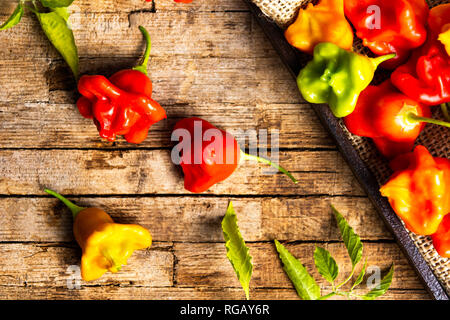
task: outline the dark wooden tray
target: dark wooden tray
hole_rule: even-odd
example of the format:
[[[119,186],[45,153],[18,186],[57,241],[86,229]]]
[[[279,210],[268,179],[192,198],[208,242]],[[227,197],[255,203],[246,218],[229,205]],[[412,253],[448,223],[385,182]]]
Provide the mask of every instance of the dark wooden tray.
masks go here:
[[[342,129],[327,105],[319,105],[311,104],[322,124],[330,133],[343,156],[349,165],[354,174],[388,227],[394,235],[396,240],[404,252],[429,292],[435,300],[449,300],[449,296],[439,282],[431,269],[422,256],[406,230],[397,216],[393,211],[387,199],[381,196],[378,183],[372,173],[361,159]],[[249,6],[255,17],[258,22],[294,78],[296,78],[302,66],[300,61],[304,60],[303,54],[288,44],[284,37],[282,30],[274,23],[268,20],[256,5],[250,0],[244,0]]]

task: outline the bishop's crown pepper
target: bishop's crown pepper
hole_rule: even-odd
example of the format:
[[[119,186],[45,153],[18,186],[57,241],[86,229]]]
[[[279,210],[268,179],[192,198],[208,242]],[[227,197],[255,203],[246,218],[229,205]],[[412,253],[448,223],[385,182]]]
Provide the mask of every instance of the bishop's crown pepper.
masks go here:
[[[176,123],[172,136],[173,139],[178,139],[179,143],[173,148],[172,155],[181,154],[179,161],[184,174],[184,186],[186,190],[196,193],[200,193],[205,191],[215,184],[226,179],[235,171],[239,164],[240,160],[245,159],[255,160],[259,162],[269,164],[288,176],[294,183],[298,182],[287,170],[269,160],[256,156],[244,153],[240,148],[235,138],[229,133],[223,130],[217,128],[205,120],[195,117],[183,119]]]
[[[383,55],[395,52],[396,56],[392,59],[383,63],[382,67],[391,69],[403,63],[408,57],[411,50],[420,46],[425,42],[427,35],[426,26],[429,8],[425,0],[344,0],[345,14],[355,28],[357,36],[363,40],[363,45],[367,47],[377,55]]]
[[[297,79],[298,87],[304,99],[309,102],[319,104],[328,103],[333,113],[336,117],[344,117],[352,113],[355,108],[359,95],[370,83],[379,64],[395,56],[395,54],[391,54],[375,58],[369,58],[351,51],[345,50],[332,43],[326,42],[317,45],[314,49],[314,58],[300,72]]]
[[[413,148],[416,139],[424,128],[426,123],[430,123],[450,127],[450,123],[430,118],[431,114],[430,108],[414,100],[403,94],[394,87],[389,80],[388,80],[377,86],[368,86],[361,94],[359,98],[354,112],[344,118],[344,122],[348,130],[355,135],[372,138],[378,150],[387,158],[391,158],[403,153],[410,152]]]
[[[82,97],[79,98],[77,105],[80,112],[85,118],[93,119],[97,127],[101,137],[110,141],[114,141],[117,135],[123,135],[127,142],[139,144],[146,139],[150,126],[166,117],[165,110],[155,101],[151,98],[152,92],[152,83],[147,75],[147,65],[150,53],[150,37],[145,28],[139,27],[148,43],[142,64],[130,70],[123,70],[116,73],[108,79],[100,75],[95,75],[91,76],[87,75],[81,77],[78,84],[78,89]]]
[[[335,44],[344,49],[351,49],[353,44],[353,31],[350,25],[344,15],[344,5],[343,0],[322,0],[315,6],[310,2],[306,9],[300,9],[298,16],[295,22],[289,26],[285,32],[285,37],[290,44],[302,51],[312,54],[314,48],[318,43],[325,42],[330,42]]]
[[[133,224],[116,224],[109,215],[101,209],[95,208],[84,208],[77,206],[62,196],[51,190],[45,189],[47,193],[54,196],[60,200],[71,210],[74,219],[73,232],[76,240],[82,249],[81,270],[82,279],[86,281],[96,280],[108,271],[115,273],[121,269],[122,265],[126,265],[128,259],[135,250],[151,247],[152,239],[150,232],[141,226]]]
[[[450,160],[443,158],[434,158],[425,147],[420,145],[415,148],[413,152],[398,156],[390,164],[394,172],[387,183],[381,187],[380,191],[383,196],[387,197],[394,211],[404,222],[407,228],[413,232],[420,235],[431,235],[435,233],[443,219],[450,211]]]
[[[445,41],[446,34],[442,35],[442,31],[450,24],[450,4],[446,4],[431,8],[428,21],[429,30],[427,40],[423,46],[415,50],[407,62],[403,65],[399,67],[392,73],[391,78],[392,83],[401,91],[412,98],[424,104],[432,106],[450,102],[450,58],[445,46],[439,39],[439,37]]]

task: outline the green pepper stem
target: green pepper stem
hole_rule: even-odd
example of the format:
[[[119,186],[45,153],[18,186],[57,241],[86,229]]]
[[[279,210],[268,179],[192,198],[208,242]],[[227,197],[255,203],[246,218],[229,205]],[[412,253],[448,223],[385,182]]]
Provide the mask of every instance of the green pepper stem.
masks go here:
[[[381,56],[375,58],[371,58],[371,60],[375,67],[378,67],[378,65],[385,61],[386,61],[395,57],[397,55],[394,53],[390,54],[389,54]]]
[[[49,189],[45,189],[44,191],[49,194],[55,197],[64,203],[71,211],[74,219],[75,219],[78,214],[78,213],[87,208],[80,207],[74,204],[70,201],[61,195]]]
[[[450,115],[448,109],[448,103],[444,103],[442,104],[441,105],[441,109],[444,116],[447,121],[450,121]]]
[[[450,128],[450,122],[448,122],[436,119],[424,117],[419,116],[414,113],[410,111],[411,112],[407,112],[406,117],[408,121],[413,122],[423,122],[438,125]]]
[[[276,164],[269,160],[258,156],[251,155],[246,153],[241,150],[241,155],[242,159],[247,160],[255,160],[258,162],[268,164],[275,168],[281,172],[285,174],[296,184],[298,183],[298,180],[294,178],[292,174],[288,171],[282,167],[277,164]]]
[[[147,75],[147,69],[148,61],[150,56],[151,48],[151,40],[150,36],[148,32],[143,26],[139,26],[139,29],[142,33],[146,41],[146,49],[144,55],[144,56],[140,65],[134,67],[133,70],[139,71]]]

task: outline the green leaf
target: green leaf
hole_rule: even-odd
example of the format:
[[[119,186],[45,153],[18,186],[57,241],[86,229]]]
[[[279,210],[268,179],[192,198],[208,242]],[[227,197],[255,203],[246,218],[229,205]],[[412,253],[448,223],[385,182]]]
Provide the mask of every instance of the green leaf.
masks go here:
[[[245,292],[247,300],[249,299],[249,284],[251,279],[253,267],[252,258],[249,254],[249,250],[240,232],[237,222],[237,218],[231,202],[230,202],[225,216],[222,221],[222,228],[225,241],[225,245],[227,250],[227,256],[232,265],[243,288]]]
[[[353,228],[349,226],[349,225],[343,216],[336,210],[334,206],[331,206],[335,216],[342,238],[346,247],[352,263],[354,269],[356,265],[362,258],[363,246],[359,236],[354,232]]]
[[[67,7],[61,7],[59,8],[51,8],[50,10],[53,12],[57,13],[59,15],[68,23],[68,20],[70,16],[70,14]]]
[[[12,14],[5,23],[4,23],[0,26],[0,30],[5,30],[10,28],[18,24],[20,21],[24,13],[24,9],[22,4],[20,1],[18,5]]]
[[[379,285],[363,296],[362,295],[362,299],[367,300],[373,300],[382,295],[388,290],[391,284],[394,272],[394,265],[392,265],[388,273],[381,281]]]
[[[307,300],[317,300],[320,296],[320,288],[312,276],[308,272],[301,262],[297,259],[281,244],[275,239],[275,244],[281,260],[283,264],[283,268],[290,279],[294,285],[300,298]]]
[[[362,269],[359,274],[357,278],[351,288],[351,290],[352,290],[362,282],[366,271],[367,265],[367,259],[366,259]]]
[[[70,6],[73,2],[75,0],[40,0],[43,6],[44,6],[48,8],[55,8],[66,7]]]
[[[316,267],[321,275],[329,282],[332,283],[336,278],[338,276],[339,270],[338,266],[335,260],[327,250],[316,246],[314,254],[314,259]]]
[[[41,13],[35,12],[38,18],[42,28],[47,37],[53,45],[63,57],[71,69],[76,78],[78,78],[78,67],[79,61],[77,49],[72,31],[69,27],[65,19],[57,12]]]

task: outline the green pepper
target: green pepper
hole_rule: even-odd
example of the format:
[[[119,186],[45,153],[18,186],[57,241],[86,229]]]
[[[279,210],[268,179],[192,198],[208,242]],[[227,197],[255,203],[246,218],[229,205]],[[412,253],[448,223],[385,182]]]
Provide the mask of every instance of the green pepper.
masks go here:
[[[309,102],[319,104],[328,103],[334,115],[339,118],[344,117],[350,114],[354,111],[360,93],[369,85],[373,78],[378,65],[384,61],[395,57],[395,54],[389,54],[375,58],[371,58],[343,49],[332,43],[324,42],[315,46],[314,51],[314,58],[300,72],[297,79],[297,83],[300,91],[304,99]]]

